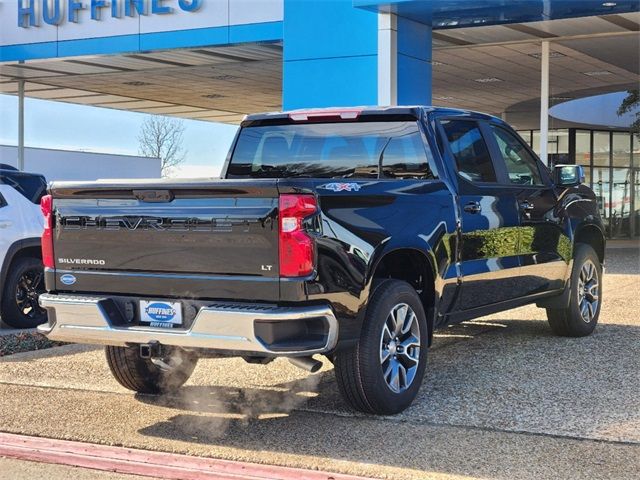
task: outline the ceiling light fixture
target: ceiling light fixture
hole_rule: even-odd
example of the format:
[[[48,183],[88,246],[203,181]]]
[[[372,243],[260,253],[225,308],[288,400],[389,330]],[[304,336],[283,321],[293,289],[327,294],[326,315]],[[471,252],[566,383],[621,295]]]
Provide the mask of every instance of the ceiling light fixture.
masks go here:
[[[603,76],[612,75],[613,73],[609,71],[604,70],[602,71],[597,71],[583,72],[583,74],[589,76],[594,77]]]
[[[482,78],[474,79],[475,82],[482,83],[493,83],[500,82],[504,81],[496,77],[488,77],[486,78]]]
[[[549,55],[550,58],[557,58],[566,57],[566,55],[560,52],[555,51],[551,51]],[[533,53],[528,55],[534,58],[539,59],[543,56],[542,55],[541,53]]]

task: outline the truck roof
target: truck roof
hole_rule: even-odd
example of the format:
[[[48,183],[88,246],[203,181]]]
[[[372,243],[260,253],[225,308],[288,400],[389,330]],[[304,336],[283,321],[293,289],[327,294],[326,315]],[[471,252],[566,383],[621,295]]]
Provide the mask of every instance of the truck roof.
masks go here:
[[[336,107],[302,109],[277,112],[266,112],[247,115],[241,123],[242,126],[253,126],[272,123],[298,123],[324,121],[356,120],[365,117],[391,117],[397,120],[406,119],[419,119],[422,115],[434,112],[455,115],[472,115],[478,118],[497,118],[484,113],[467,110],[433,106],[416,106],[370,106]]]

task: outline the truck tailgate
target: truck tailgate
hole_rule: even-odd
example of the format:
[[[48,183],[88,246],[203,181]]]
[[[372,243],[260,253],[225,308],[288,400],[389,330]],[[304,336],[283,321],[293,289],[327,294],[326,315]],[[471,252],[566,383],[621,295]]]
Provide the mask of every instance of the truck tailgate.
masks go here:
[[[277,220],[278,192],[275,180],[245,182],[239,181],[213,180],[208,182],[180,182],[128,183],[54,184],[52,190],[56,215],[54,242],[55,268],[55,289],[60,291],[91,292],[209,298],[234,298],[239,288],[247,299],[278,300],[278,235]]]

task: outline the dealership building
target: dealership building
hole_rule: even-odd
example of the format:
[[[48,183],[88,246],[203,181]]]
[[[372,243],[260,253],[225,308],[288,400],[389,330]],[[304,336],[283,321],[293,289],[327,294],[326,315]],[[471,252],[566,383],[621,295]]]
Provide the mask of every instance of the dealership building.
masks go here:
[[[217,122],[238,123],[246,113],[312,107],[368,105],[429,104],[483,111],[500,116],[513,125],[547,163],[579,163],[585,165],[588,181],[595,190],[610,237],[640,235],[640,137],[630,131],[634,115],[618,116],[616,112],[629,89],[637,89],[639,76],[640,10],[639,1],[547,0],[127,0],[0,0],[0,92],[20,97],[17,115],[23,120],[25,97]],[[24,144],[22,133],[18,136],[19,152]]]

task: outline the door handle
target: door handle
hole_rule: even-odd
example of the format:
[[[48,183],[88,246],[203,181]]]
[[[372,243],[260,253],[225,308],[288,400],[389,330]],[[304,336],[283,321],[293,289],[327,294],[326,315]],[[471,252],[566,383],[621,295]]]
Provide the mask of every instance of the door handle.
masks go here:
[[[473,214],[477,214],[481,212],[482,208],[479,202],[474,201],[466,204],[463,208],[465,212]]]
[[[0,220],[0,229],[7,228],[11,227],[13,224],[13,222],[9,220]]]
[[[524,212],[530,212],[534,210],[534,204],[530,202],[525,200],[525,201],[519,203],[520,209]]]

